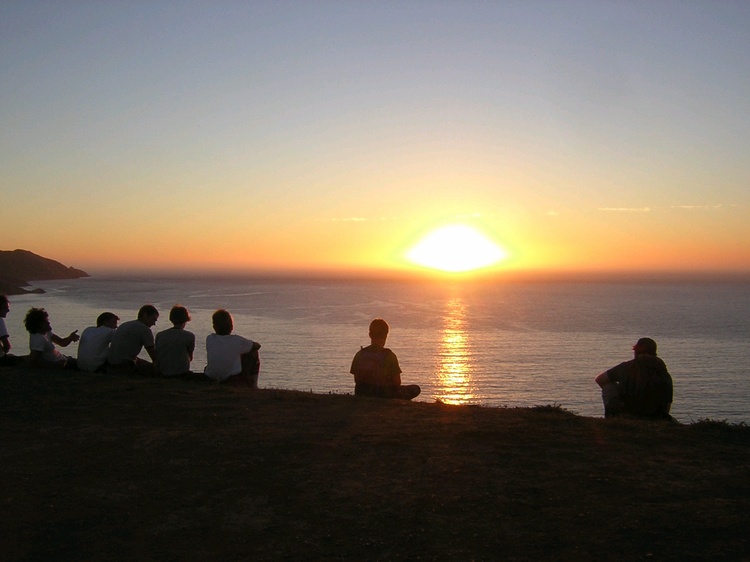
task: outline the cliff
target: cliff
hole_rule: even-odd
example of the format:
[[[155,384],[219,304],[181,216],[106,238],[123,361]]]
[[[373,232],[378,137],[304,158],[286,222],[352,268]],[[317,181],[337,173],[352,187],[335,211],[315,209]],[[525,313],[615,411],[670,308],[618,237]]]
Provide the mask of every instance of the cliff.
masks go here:
[[[23,287],[27,286],[31,280],[44,280],[73,279],[90,276],[85,272],[72,267],[68,267],[54,260],[42,257],[26,250],[17,249],[12,251],[0,251],[0,292],[8,295],[21,294],[27,292]],[[40,288],[31,292],[43,292]]]

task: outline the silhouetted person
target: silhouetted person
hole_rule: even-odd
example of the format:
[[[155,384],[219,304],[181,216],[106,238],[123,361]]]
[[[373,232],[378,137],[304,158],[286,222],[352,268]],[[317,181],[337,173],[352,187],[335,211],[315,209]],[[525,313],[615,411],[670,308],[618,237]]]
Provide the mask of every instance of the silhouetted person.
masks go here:
[[[77,330],[73,331],[67,337],[62,338],[53,333],[48,314],[43,308],[31,308],[27,313],[24,322],[26,328],[30,335],[29,346],[30,350],[29,365],[35,367],[77,369],[76,359],[62,354],[56,349],[55,344],[64,347],[79,340]]]
[[[206,339],[207,364],[204,370],[205,376],[216,381],[229,384],[247,386],[254,389],[258,389],[258,380],[260,365],[259,354],[260,344],[242,336],[233,334],[233,319],[230,313],[223,309],[219,309],[212,316],[212,322],[215,333],[208,335]]]
[[[190,364],[193,358],[195,346],[195,336],[192,332],[185,330],[185,326],[190,320],[190,314],[186,307],[179,305],[174,305],[170,311],[169,319],[172,323],[173,327],[156,334],[155,342],[158,374],[166,377],[181,376],[185,377],[190,375]]]
[[[601,387],[606,418],[624,414],[647,418],[662,419],[672,419],[669,414],[673,397],[673,386],[672,379],[665,364],[657,355],[657,344],[652,338],[641,338],[633,347],[634,359],[622,363],[598,375],[594,381]]]
[[[137,319],[125,322],[118,327],[111,341],[108,356],[108,366],[112,366],[115,371],[127,373],[136,373],[148,376],[155,375],[153,363],[138,357],[141,350],[145,349],[152,361],[156,361],[155,343],[151,327],[155,325],[159,316],[157,309],[152,305],[148,304],[140,308]]]
[[[106,366],[109,350],[110,343],[118,326],[119,317],[115,314],[111,312],[104,312],[97,317],[96,326],[90,326],[84,329],[81,335],[78,348],[77,359],[79,369],[83,371],[92,372],[104,372]]]
[[[370,345],[362,348],[355,355],[352,362],[350,373],[354,375],[355,385],[355,395],[385,398],[393,398],[410,400],[420,394],[421,388],[417,385],[401,385],[401,371],[396,354],[384,346],[389,332],[389,326],[385,320],[377,318],[370,323],[369,329]]]
[[[10,354],[11,346],[9,335],[5,321],[6,316],[10,310],[10,303],[6,295],[0,293],[0,366],[10,366],[16,364],[17,359],[15,355]]]

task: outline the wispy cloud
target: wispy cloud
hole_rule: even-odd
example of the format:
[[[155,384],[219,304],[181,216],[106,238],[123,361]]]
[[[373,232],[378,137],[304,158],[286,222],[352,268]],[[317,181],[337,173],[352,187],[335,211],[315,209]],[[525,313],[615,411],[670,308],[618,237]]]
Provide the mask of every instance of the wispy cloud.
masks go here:
[[[546,216],[554,217],[559,216],[559,213],[557,211],[551,210],[545,213]]]
[[[318,222],[377,222],[393,220],[396,218],[394,217],[323,217],[314,219]]]
[[[599,211],[614,212],[633,212],[637,213],[646,212],[650,212],[651,208],[647,207],[639,208],[617,207],[608,207],[604,208],[598,208]]]
[[[677,209],[685,209],[689,210],[702,209],[719,209],[727,207],[735,207],[738,205],[734,204],[725,205],[723,204],[717,204],[713,205],[674,205],[670,208]]]

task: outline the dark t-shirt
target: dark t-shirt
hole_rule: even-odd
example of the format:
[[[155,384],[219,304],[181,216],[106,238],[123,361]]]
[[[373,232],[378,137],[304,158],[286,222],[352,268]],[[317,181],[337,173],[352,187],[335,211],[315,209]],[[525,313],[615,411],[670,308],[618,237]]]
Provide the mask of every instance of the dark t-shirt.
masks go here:
[[[396,356],[390,349],[377,347],[371,345],[361,349],[355,355],[349,372],[354,375],[355,383],[355,394],[365,394],[381,396],[388,396],[396,392],[401,384],[401,369]]]
[[[625,412],[648,417],[663,417],[668,416],[673,397],[673,386],[672,379],[665,364],[660,358],[649,355],[641,355],[635,359],[620,364],[607,371],[609,380],[618,383]]]

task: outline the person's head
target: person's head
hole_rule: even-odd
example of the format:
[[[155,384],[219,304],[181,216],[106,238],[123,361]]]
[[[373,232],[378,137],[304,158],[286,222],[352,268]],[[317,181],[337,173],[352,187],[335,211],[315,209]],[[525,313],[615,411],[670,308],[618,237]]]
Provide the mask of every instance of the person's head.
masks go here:
[[[170,311],[169,319],[175,326],[179,325],[183,325],[192,319],[191,318],[188,310],[186,307],[179,305],[174,305]]]
[[[137,319],[150,327],[156,324],[159,314],[157,310],[152,304],[147,304],[142,306],[139,310]]]
[[[224,309],[218,309],[212,316],[212,321],[214,330],[217,335],[230,335],[233,329],[233,319],[230,313]]]
[[[45,309],[32,307],[27,313],[24,320],[24,324],[27,330],[31,334],[45,334],[51,330],[48,313]]]
[[[10,310],[10,304],[8,299],[6,295],[0,293],[0,317],[4,318]]]
[[[96,326],[99,327],[104,326],[110,328],[117,328],[119,317],[115,314],[111,312],[104,312],[97,317]]]
[[[380,318],[376,318],[370,323],[369,330],[369,336],[373,343],[379,343],[384,344],[387,338],[389,331],[389,326],[386,321]]]
[[[657,345],[655,341],[650,338],[645,337],[639,339],[633,347],[634,354],[636,357],[640,355],[645,354],[655,356],[657,355]]]

